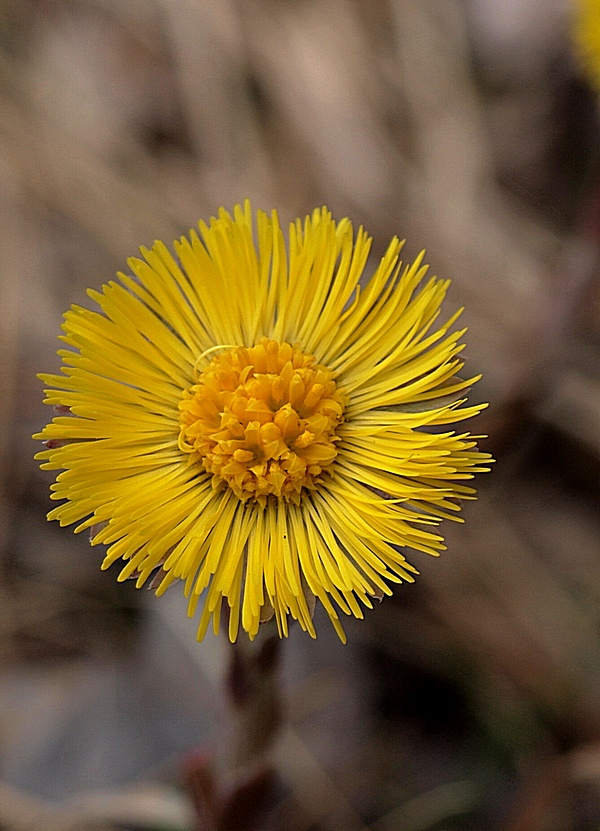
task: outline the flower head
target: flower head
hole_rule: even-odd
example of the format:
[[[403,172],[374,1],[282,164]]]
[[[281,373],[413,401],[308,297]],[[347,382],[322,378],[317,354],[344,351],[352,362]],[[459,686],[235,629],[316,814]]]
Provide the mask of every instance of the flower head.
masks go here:
[[[275,616],[280,634],[287,635],[289,615],[314,637],[312,613],[318,598],[344,640],[338,612],[362,617],[362,607],[391,592],[390,584],[413,580],[416,572],[399,549],[406,547],[435,555],[445,547],[436,527],[443,518],[456,518],[460,500],[475,497],[466,480],[488,467],[489,455],[478,451],[474,437],[447,427],[477,414],[484,405],[465,406],[464,392],[476,378],[459,379],[462,330],[452,330],[460,311],[442,324],[437,322],[449,282],[427,277],[421,257],[404,267],[399,259],[402,243],[395,237],[369,280],[361,283],[371,242],[361,227],[355,237],[349,219],[336,223],[325,208],[290,226],[287,250],[276,212],[253,217],[248,203],[213,219],[175,244],[175,256],[160,242],[127,262],[132,273],[89,293],[98,311],[72,305],[63,322],[62,375],[40,375],[48,385],[46,402],[59,412],[37,437],[48,447],[37,455],[45,469],[61,469],[51,497],[61,502],[48,517],[92,531],[91,541],[108,545],[103,568],[124,559],[119,580],[134,576],[139,587],[151,577],[159,595],[176,580],[184,581],[191,616],[201,595],[205,597],[197,637],[202,638],[211,620],[217,632],[223,600],[229,608],[229,637],[236,639],[240,625],[253,639],[261,622]]]
[[[575,0],[572,31],[575,49],[582,68],[586,76],[596,91],[600,93],[600,0]]]

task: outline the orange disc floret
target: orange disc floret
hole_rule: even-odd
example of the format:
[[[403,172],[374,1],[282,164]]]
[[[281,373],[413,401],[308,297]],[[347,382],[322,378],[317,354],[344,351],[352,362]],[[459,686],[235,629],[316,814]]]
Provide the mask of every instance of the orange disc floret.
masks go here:
[[[316,363],[315,357],[290,344],[262,338],[254,346],[226,349],[212,359],[199,376],[198,382],[186,391],[180,405],[181,431],[178,446],[213,476],[213,488],[228,485],[243,502],[253,498],[264,505],[269,494],[298,504],[303,488],[312,490],[319,484],[336,457],[337,427],[343,421],[344,398],[329,369]]]

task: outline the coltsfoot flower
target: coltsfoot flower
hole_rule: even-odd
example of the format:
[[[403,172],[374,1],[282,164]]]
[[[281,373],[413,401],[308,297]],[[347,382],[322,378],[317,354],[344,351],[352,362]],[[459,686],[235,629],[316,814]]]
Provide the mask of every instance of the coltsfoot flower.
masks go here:
[[[409,266],[399,260],[402,242],[394,238],[370,279],[360,284],[372,241],[360,227],[355,238],[348,218],[336,223],[324,208],[290,225],[287,249],[277,215],[257,212],[255,229],[249,202],[211,220],[174,244],[175,256],[160,242],[127,263],[132,272],[88,294],[100,310],[71,306],[63,322],[62,375],[40,375],[48,387],[46,400],[58,413],[37,437],[47,444],[37,456],[45,469],[62,470],[52,488],[52,498],[61,502],[47,517],[91,531],[91,543],[108,545],[103,567],[125,560],[119,579],[136,578],[139,588],[150,579],[159,596],[175,581],[183,581],[191,616],[204,596],[197,638],[203,638],[210,621],[218,632],[223,600],[229,609],[229,638],[235,641],[240,627],[253,639],[261,623],[274,615],[281,636],[287,635],[290,616],[314,637],[313,610],[318,598],[343,641],[340,612],[360,618],[373,599],[392,594],[390,584],[413,580],[416,570],[400,551],[407,548],[435,555],[445,548],[436,528],[443,518],[455,518],[461,500],[475,498],[466,481],[487,468],[490,456],[477,450],[475,437],[447,426],[474,416],[486,405],[465,405],[464,392],[477,378],[459,379],[462,330],[452,328],[460,312],[441,324],[437,318],[450,281],[427,277],[422,254]]]

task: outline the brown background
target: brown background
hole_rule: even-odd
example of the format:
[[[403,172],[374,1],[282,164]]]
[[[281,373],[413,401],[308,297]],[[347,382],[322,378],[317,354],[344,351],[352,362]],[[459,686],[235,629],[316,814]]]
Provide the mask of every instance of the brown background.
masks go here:
[[[348,628],[350,647],[341,647],[322,620],[316,644],[295,631],[284,651],[290,723],[277,751],[284,784],[278,823],[294,831],[464,829],[579,831],[600,826],[600,519],[598,509],[600,442],[600,188],[598,101],[580,76],[569,38],[568,2],[364,0],[1,0],[0,5],[0,543],[0,780],[0,827],[13,790],[116,818],[156,811],[171,828],[186,827],[186,801],[177,789],[180,754],[196,746],[218,748],[224,719],[220,681],[224,645],[212,638],[197,646],[175,589],[159,601],[98,572],[99,554],[81,537],[45,523],[51,477],[37,470],[31,436],[48,418],[36,372],[57,369],[56,342],[62,311],[123,269],[126,258],[157,237],[168,242],[217,210],[250,196],[255,207],[277,207],[285,222],[322,204],[373,233],[375,259],[394,233],[407,238],[407,257],[426,247],[433,272],[454,279],[449,307],[467,306],[469,372],[485,374],[473,395],[492,404],[476,425],[499,462],[481,485],[481,500],[465,509],[466,525],[447,528],[450,551],[440,560],[412,557],[423,578]]]

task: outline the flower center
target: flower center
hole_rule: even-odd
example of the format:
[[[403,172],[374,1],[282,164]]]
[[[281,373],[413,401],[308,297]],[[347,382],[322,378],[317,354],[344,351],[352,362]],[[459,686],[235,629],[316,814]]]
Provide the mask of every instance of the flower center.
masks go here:
[[[255,346],[229,349],[214,358],[199,376],[198,382],[187,391],[179,405],[181,426],[178,446],[213,475],[213,488],[226,483],[242,501],[255,499],[264,505],[269,495],[299,503],[302,488],[313,489],[323,481],[323,474],[336,457],[336,428],[343,421],[344,398],[328,369],[316,363],[315,357],[288,343],[262,338]]]

